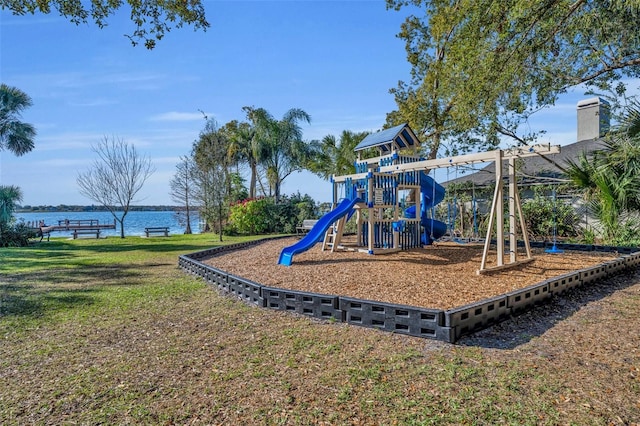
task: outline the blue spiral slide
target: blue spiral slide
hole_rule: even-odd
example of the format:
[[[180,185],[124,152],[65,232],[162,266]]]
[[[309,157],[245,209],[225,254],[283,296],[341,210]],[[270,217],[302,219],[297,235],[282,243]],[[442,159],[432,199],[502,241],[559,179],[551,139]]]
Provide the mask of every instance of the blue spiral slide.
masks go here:
[[[422,200],[421,205],[421,224],[424,229],[421,242],[426,245],[432,244],[432,242],[446,234],[447,230],[447,225],[443,222],[427,217],[427,211],[437,205],[444,199],[445,193],[445,189],[424,172],[420,172],[420,184]],[[411,206],[405,211],[405,215],[411,218],[415,218],[415,206]]]
[[[284,248],[280,255],[278,263],[286,266],[290,266],[294,255],[306,251],[323,239],[326,232],[333,223],[353,211],[354,205],[362,201],[357,197],[353,199],[343,199],[336,208],[323,216],[302,240],[293,245]]]

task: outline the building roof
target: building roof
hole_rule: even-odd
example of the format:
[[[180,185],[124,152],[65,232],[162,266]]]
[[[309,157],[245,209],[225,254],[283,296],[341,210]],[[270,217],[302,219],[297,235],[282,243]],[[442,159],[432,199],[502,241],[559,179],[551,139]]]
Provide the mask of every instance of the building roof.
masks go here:
[[[388,153],[393,151],[420,145],[420,142],[415,134],[408,124],[407,123],[370,134],[363,139],[353,150],[356,152],[372,148],[377,148],[383,153]]]
[[[602,139],[590,139],[577,142],[561,147],[560,153],[547,156],[538,156],[528,157],[521,159],[518,168],[518,174],[522,176],[521,183],[534,182],[543,182],[545,177],[555,179],[564,177],[564,170],[568,165],[567,161],[570,160],[574,161],[578,159],[579,155],[583,153],[588,153],[603,147]],[[450,180],[440,184],[446,187],[451,184],[459,184],[467,182],[471,182],[476,186],[481,187],[491,185],[495,183],[495,161],[485,167],[473,173],[463,175],[455,179]],[[503,161],[503,174],[506,175],[508,161]]]

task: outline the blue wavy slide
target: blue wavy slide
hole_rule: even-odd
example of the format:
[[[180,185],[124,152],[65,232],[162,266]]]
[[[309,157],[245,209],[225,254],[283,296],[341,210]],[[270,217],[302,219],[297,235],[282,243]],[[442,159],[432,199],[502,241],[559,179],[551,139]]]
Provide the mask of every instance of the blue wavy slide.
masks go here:
[[[344,216],[352,212],[354,205],[362,201],[358,198],[353,199],[343,199],[336,208],[323,216],[302,240],[293,245],[284,248],[280,255],[278,263],[287,266],[291,265],[294,255],[306,251],[322,240],[326,232],[332,224]]]
[[[445,189],[424,172],[420,172],[420,183],[422,199],[421,208],[421,224],[424,228],[424,232],[422,238],[422,243],[426,245],[432,244],[433,240],[440,238],[447,232],[447,225],[443,222],[427,217],[427,211],[437,205],[444,199],[445,193]],[[406,217],[415,217],[415,205],[405,211]]]

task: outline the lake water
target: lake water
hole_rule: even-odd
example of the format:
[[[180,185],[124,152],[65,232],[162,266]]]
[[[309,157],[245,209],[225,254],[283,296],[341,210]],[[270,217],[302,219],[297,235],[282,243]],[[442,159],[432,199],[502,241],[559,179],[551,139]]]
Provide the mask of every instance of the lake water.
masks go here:
[[[179,224],[176,212],[170,211],[130,211],[125,218],[124,222],[125,228],[125,236],[139,236],[144,235],[144,227],[151,227],[168,226],[170,229],[170,234],[184,234],[185,227]],[[70,220],[97,220],[99,224],[113,224],[113,216],[108,212],[31,212],[27,213],[15,213],[16,219],[37,224],[42,220],[47,225],[57,225],[59,221]],[[101,236],[120,236],[120,229],[118,224],[116,224],[116,229],[109,229],[101,230]],[[192,233],[199,233],[199,219],[197,214],[192,214],[191,221]],[[56,231],[51,234],[53,236],[72,236],[72,231]]]

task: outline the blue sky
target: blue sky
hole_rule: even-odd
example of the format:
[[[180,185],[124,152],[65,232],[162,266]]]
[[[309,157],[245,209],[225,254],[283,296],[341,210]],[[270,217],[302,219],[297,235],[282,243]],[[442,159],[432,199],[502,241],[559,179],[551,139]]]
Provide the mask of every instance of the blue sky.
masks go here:
[[[156,170],[137,197],[135,204],[172,204],[168,185],[180,156],[188,154],[204,123],[200,109],[222,124],[234,119],[244,120],[243,106],[263,107],[279,118],[291,107],[302,108],[313,117],[310,125],[304,127],[304,139],[310,140],[345,131],[378,130],[384,123],[386,114],[396,106],[389,91],[400,80],[409,80],[409,69],[402,40],[395,37],[409,11],[387,11],[383,1],[204,1],[211,28],[204,32],[187,27],[172,30],[151,52],[140,46],[134,48],[123,34],[133,32],[126,12],[111,18],[104,30],[91,25],[76,26],[55,15],[13,16],[5,11],[0,11],[0,81],[19,88],[31,96],[35,104],[22,117],[38,129],[35,151],[20,157],[0,151],[0,184],[21,186],[25,205],[93,204],[79,193],[76,181],[78,173],[89,168],[95,156],[90,147],[105,137],[117,137],[135,145],[140,153],[150,158]],[[554,107],[539,114],[530,127],[548,131],[543,140],[562,145],[576,141],[576,102],[586,97],[579,91],[563,97]],[[331,201],[331,184],[303,171],[292,175],[284,181],[283,193],[305,192],[318,201]]]

